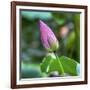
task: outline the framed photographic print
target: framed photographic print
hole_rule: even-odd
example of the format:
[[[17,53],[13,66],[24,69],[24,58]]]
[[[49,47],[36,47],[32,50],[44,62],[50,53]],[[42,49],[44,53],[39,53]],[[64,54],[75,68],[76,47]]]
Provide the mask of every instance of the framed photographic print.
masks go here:
[[[55,86],[72,85],[87,84],[87,6],[77,5],[56,4],[48,3],[42,3],[22,2],[17,2],[13,1],[12,3],[11,1],[11,88],[21,88],[38,87],[51,86]]]

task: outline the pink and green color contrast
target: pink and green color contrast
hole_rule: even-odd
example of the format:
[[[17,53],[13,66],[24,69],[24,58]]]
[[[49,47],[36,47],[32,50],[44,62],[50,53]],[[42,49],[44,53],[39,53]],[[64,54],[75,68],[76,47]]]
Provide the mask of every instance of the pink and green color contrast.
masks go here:
[[[51,52],[55,51],[59,48],[59,44],[57,39],[53,32],[52,31],[48,26],[49,25],[47,25],[42,21],[40,19],[39,23],[40,25],[40,29],[41,41],[46,50]]]

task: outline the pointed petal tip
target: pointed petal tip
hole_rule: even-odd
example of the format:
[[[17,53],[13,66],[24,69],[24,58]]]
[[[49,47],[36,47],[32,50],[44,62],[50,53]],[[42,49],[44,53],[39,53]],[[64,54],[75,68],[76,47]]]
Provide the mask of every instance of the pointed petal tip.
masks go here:
[[[46,30],[48,28],[46,28],[46,24],[41,20],[39,20],[40,29],[42,32],[42,30]],[[44,29],[44,28],[45,28],[45,29]]]
[[[39,20],[39,22],[40,24],[45,23],[41,20]]]

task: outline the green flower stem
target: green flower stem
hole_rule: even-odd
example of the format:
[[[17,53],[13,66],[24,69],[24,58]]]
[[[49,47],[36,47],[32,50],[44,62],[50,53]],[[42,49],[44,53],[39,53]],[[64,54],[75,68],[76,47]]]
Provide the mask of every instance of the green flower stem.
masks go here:
[[[60,76],[64,76],[65,72],[64,74],[64,71],[63,67],[56,53],[55,54],[56,58],[60,66],[61,70],[62,71],[58,73],[62,75]]]

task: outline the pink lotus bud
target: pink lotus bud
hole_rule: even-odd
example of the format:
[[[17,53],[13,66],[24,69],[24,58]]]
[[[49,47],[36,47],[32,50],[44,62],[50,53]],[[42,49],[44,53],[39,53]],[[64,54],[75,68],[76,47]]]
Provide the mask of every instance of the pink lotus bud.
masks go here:
[[[52,51],[56,51],[58,49],[59,45],[58,41],[55,36],[51,29],[42,21],[40,19],[40,29],[41,39],[43,46],[47,49],[45,50]]]

